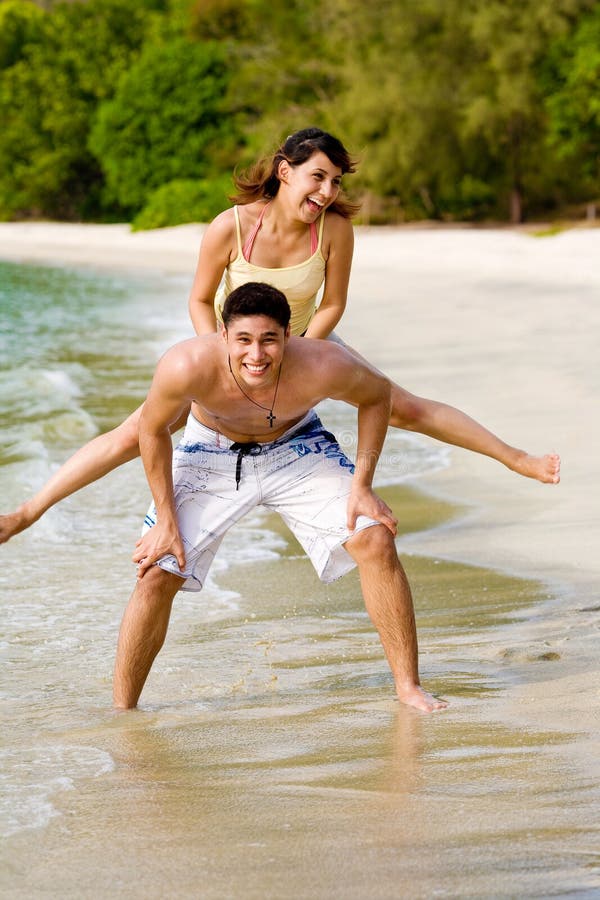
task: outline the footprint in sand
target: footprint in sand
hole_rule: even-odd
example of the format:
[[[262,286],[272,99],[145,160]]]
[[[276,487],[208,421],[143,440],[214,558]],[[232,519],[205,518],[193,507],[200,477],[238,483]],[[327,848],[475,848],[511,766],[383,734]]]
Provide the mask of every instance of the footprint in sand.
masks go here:
[[[556,651],[550,650],[538,650],[514,648],[507,648],[500,652],[500,657],[503,661],[510,662],[526,662],[549,661],[556,661],[561,659],[561,654]]]

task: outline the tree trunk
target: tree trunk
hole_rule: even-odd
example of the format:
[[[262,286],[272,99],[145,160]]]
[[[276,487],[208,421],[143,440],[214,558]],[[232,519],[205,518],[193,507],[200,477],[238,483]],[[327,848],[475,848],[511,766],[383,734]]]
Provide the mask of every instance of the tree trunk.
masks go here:
[[[511,224],[518,224],[522,222],[522,195],[520,189],[515,186],[511,189],[510,198],[510,220]]]

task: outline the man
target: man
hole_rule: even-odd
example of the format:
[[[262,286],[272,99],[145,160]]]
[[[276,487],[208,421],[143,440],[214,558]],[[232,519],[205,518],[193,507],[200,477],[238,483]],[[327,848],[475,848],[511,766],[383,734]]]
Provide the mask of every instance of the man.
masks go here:
[[[422,689],[419,682],[417,638],[410,589],[395,549],[396,520],[388,506],[371,491],[373,475],[389,422],[390,388],[389,381],[336,343],[289,336],[289,307],[283,293],[265,283],[247,283],[230,294],[223,308],[223,327],[219,334],[195,338],[172,347],[159,363],[140,421],[140,450],[155,504],[145,520],[150,529],[139,542],[133,558],[138,565],[138,580],[121,624],[115,669],[114,700],[116,708],[134,708],[167,631],[173,599],[178,590],[199,590],[224,534],[246,512],[259,504],[279,512],[299,539],[322,580],[331,581],[358,565],[366,608],[377,629],[395,681],[396,693],[402,702],[427,712],[447,706]],[[312,407],[325,398],[341,399],[358,407],[358,448],[355,468],[344,455],[332,435],[324,430]],[[169,428],[191,402],[191,412],[182,441],[173,455]]]

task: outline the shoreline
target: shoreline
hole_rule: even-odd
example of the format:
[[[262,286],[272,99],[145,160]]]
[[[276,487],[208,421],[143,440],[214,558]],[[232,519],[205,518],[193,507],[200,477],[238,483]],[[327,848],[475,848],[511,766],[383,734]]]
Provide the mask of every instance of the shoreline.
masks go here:
[[[600,229],[576,229],[540,239],[511,229],[485,229],[361,226],[356,229],[356,243],[347,309],[338,334],[409,391],[456,405],[513,444],[534,453],[559,451],[563,462],[561,485],[544,485],[517,476],[491,459],[453,447],[447,468],[410,480],[418,490],[463,509],[460,516],[448,524],[399,539],[399,550],[492,569],[508,574],[542,581],[563,595],[588,596],[600,577],[600,557],[596,552],[600,516],[590,486],[600,481],[600,458],[593,448],[600,443],[600,426],[591,415],[594,404],[595,334],[600,333],[600,268]],[[19,263],[188,276],[191,284],[204,225],[195,224],[132,234],[128,225],[77,225],[58,223],[0,223],[0,259]]]
[[[143,469],[135,463],[76,496],[17,539],[5,567],[8,655],[6,710],[13,724],[4,764],[17,783],[4,817],[27,825],[9,838],[12,866],[4,881],[25,891],[71,890],[84,869],[96,892],[154,891],[167,884],[191,897],[201,882],[215,898],[227,892],[277,896],[286,878],[311,889],[361,898],[377,883],[378,896],[391,896],[404,884],[429,896],[441,889],[484,896],[489,889],[533,893],[597,887],[595,832],[600,765],[598,730],[596,555],[592,544],[599,515],[593,501],[597,461],[595,329],[600,281],[595,269],[600,232],[535,239],[509,231],[359,229],[349,305],[340,334],[411,391],[452,402],[529,451],[559,449],[563,455],[563,483],[556,487],[523,480],[492,461],[455,448],[440,455],[447,467],[431,471],[440,445],[418,436],[389,443],[379,491],[400,518],[398,548],[414,590],[424,687],[451,701],[448,710],[426,718],[396,702],[381,647],[363,605],[357,572],[333,585],[322,585],[282,522],[258,521],[242,546],[233,537],[204,601],[184,593],[140,710],[116,714],[109,708],[110,658],[133,568],[126,548],[138,532]],[[14,349],[28,359],[26,387],[16,398],[16,428],[38,388],[37,359],[80,359],[106,344],[106,369],[95,392],[105,417],[112,411],[113,386],[129,368],[152,368],[147,356],[168,309],[182,327],[202,226],[128,236],[127,226],[56,228],[12,233],[17,262],[55,267],[21,273],[36,286],[26,295],[8,294],[26,325]],[[71,288],[77,281],[91,287],[55,339],[42,318],[43,302],[52,322],[55,301],[69,308]],[[97,285],[113,281],[129,312],[116,320]],[[424,442],[429,474],[407,478],[413,441]],[[123,837],[120,809],[128,808],[139,827]],[[22,491],[6,469],[7,499]],[[128,333],[139,327],[137,356]],[[72,408],[86,413],[88,394]],[[166,835],[169,853],[155,855]],[[88,314],[97,327],[79,327]],[[47,819],[31,822],[40,807]]]
[[[358,226],[347,310],[338,330],[343,338],[410,391],[458,406],[513,444],[535,453],[560,452],[564,462],[560,486],[541,485],[513,474],[494,461],[454,447],[448,469],[415,479],[415,484],[436,497],[467,508],[459,523],[409,540],[411,549],[451,560],[494,567],[513,574],[577,584],[589,590],[600,575],[600,558],[594,551],[594,526],[598,526],[598,513],[588,486],[600,478],[600,462],[591,447],[598,442],[600,427],[590,420],[594,394],[585,384],[573,398],[573,364],[585,362],[593,373],[595,324],[600,329],[600,311],[587,301],[576,326],[587,347],[573,335],[578,285],[585,281],[590,296],[595,287],[600,297],[600,273],[594,260],[600,259],[600,229],[577,228],[539,239],[515,229]],[[87,225],[33,222],[0,224],[0,259],[10,262],[149,272],[192,277],[204,228],[200,223],[131,234],[128,225]],[[526,308],[510,295],[513,282],[541,281],[549,287],[543,309]],[[555,289],[557,279],[572,280],[572,296]],[[379,320],[390,326],[382,342]],[[580,440],[591,428],[586,447]]]
[[[142,272],[161,272],[168,274],[188,275],[191,283],[195,269],[200,242],[206,226],[201,224],[193,224],[149,231],[131,232],[129,224],[78,224],[51,222],[0,223],[0,260],[24,264],[47,264],[53,266],[69,266]]]

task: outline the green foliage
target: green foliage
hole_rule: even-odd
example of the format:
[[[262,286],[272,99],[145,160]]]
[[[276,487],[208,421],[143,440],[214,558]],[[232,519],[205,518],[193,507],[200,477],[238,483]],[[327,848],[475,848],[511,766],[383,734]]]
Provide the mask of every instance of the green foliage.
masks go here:
[[[351,194],[365,198],[364,220],[521,218],[597,197],[600,168],[600,12],[596,0],[381,0],[375,5],[355,0],[119,0],[35,4],[29,0],[0,0],[0,218],[39,215],[62,218],[136,216],[136,223],[165,224],[213,217],[222,177],[273,148],[294,129],[316,124],[337,134],[360,159],[359,173],[346,181]]]
[[[37,5],[27,0],[5,0],[0,6],[0,69],[6,69],[18,62],[25,55],[27,47],[41,38],[44,13]]]
[[[354,28],[344,34],[345,86],[329,119],[332,126],[365,152],[359,180],[366,192],[396,197],[409,218],[419,214],[434,217],[494,215],[519,220],[530,206],[539,209],[551,192],[557,166],[545,143],[546,122],[537,69],[552,39],[567,34],[589,6],[589,0],[424,0],[418,4],[385,0],[376,18],[368,7],[355,0],[332,0]]]
[[[211,171],[210,152],[231,139],[231,126],[223,103],[228,84],[226,54],[220,46],[210,43],[201,44],[179,39],[163,45],[147,47],[121,81],[113,99],[101,105],[88,145],[101,163],[111,196],[123,207],[135,211],[142,207],[153,190],[175,179],[203,178]]]
[[[209,35],[221,40],[225,47],[234,48],[227,104],[234,111],[245,139],[244,163],[254,160],[258,153],[272,150],[286,134],[319,120],[322,108],[334,102],[339,62],[332,43],[328,5],[319,0],[288,0],[284,3],[262,0],[197,0],[192,9],[192,27],[194,36],[203,40]]]
[[[595,192],[600,191],[600,8],[596,7],[589,15],[582,19],[571,38],[557,41],[549,51],[548,64],[542,76],[550,86],[545,102],[549,118],[549,143],[561,160],[576,162],[581,172],[595,183]]]
[[[112,95],[118,80],[142,45],[149,23],[148,12],[155,4],[130,0],[91,0],[85,4],[61,4],[37,20],[14,63],[0,72],[0,119],[3,125],[0,135],[0,217],[33,214],[64,218],[80,217],[98,211],[102,178],[98,163],[86,149],[90,125],[99,101]]]
[[[233,192],[233,183],[230,176],[222,176],[204,180],[176,179],[161,186],[152,193],[143,209],[134,219],[132,225],[132,230],[144,230],[178,225],[193,222],[207,222],[211,220],[228,205],[228,195]]]
[[[252,39],[251,26],[251,19],[249,15],[249,4],[241,0],[196,0],[189,6],[190,26],[191,33],[199,40],[220,40],[233,38],[240,41],[247,42]]]

